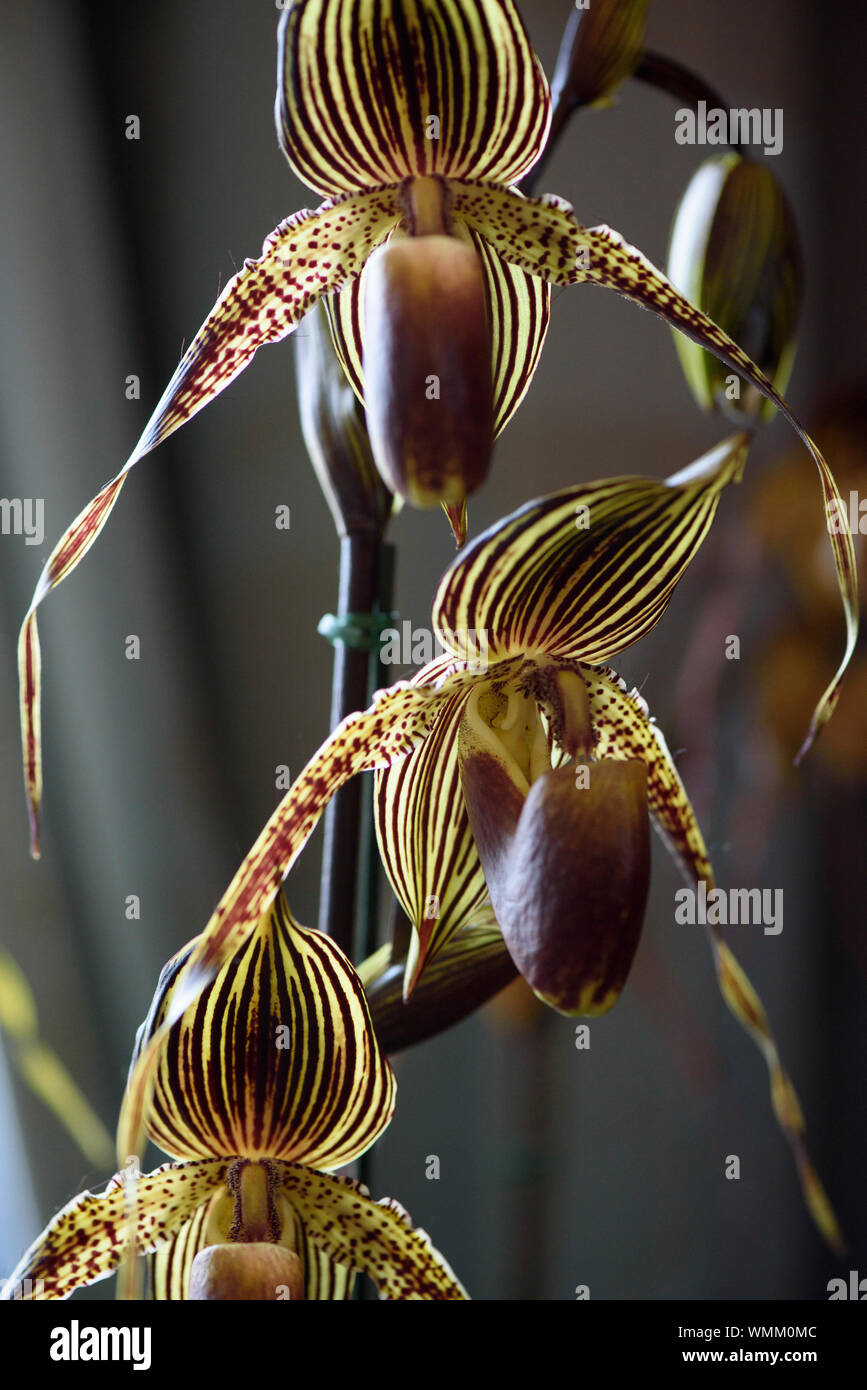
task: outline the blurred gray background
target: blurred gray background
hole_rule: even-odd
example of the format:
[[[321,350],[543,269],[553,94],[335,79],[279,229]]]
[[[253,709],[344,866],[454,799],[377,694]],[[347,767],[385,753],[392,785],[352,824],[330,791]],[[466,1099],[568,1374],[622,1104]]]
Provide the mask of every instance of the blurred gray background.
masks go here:
[[[0,51],[0,495],[45,498],[46,542],[40,551],[15,535],[0,538],[1,940],[29,976],[46,1036],[113,1128],[132,1042],[164,960],[201,928],[276,801],[274,767],[287,763],[294,776],[328,731],[330,649],[315,624],[336,602],[337,542],[299,434],[291,342],[267,349],[221,398],[135,470],[97,547],[42,611],[46,796],[43,862],[29,861],[18,746],[14,641],[42,563],[65,526],[127,456],[180,355],[227,278],[288,212],[318,202],[288,171],[273,133],[276,6],[268,0],[178,0],[123,6],[5,3]],[[516,1005],[477,1017],[398,1061],[398,1115],[373,1159],[374,1195],[395,1195],[431,1234],[476,1298],[573,1299],[578,1284],[604,1299],[824,1298],[827,1280],[840,1272],[806,1217],[789,1153],[771,1115],[764,1062],[721,1003],[702,931],[672,923],[675,872],[661,850],[655,858],[653,898],[633,978],[614,1012],[592,1024],[590,1052],[575,1051],[573,1022]],[[788,396],[808,421],[826,392],[863,372],[867,287],[859,264],[864,222],[863,10],[791,0],[653,0],[647,43],[695,67],[734,104],[784,108],[785,151],[773,164],[790,193],[803,237],[808,279],[801,352]],[[865,1266],[864,955],[854,944],[863,925],[864,792],[851,794],[850,853],[831,871],[821,829],[829,786],[805,769],[752,845],[755,885],[785,888],[785,930],[777,938],[736,927],[731,942],[765,1002],[809,1120],[812,1150],[853,1248],[843,1268]],[[587,287],[557,293],[546,349],[529,397],[498,446],[493,474],[470,508],[473,533],[537,493],[613,472],[671,473],[717,442],[725,427],[694,409],[665,326],[606,292]],[[703,152],[675,144],[675,101],[633,82],[612,110],[575,119],[542,182],[571,201],[584,224],[607,222],[663,263],[672,212]],[[84,1186],[103,1182],[5,1061],[0,1068],[0,1264],[5,1274],[51,1212]],[[675,750],[686,744],[675,684],[699,609],[721,580],[720,538],[715,534],[657,630],[618,664],[646,696]],[[761,654],[745,638],[740,666],[725,677],[732,717],[691,710],[717,760],[714,797],[700,807],[722,882],[743,883],[729,859],[731,806],[751,775],[737,704]],[[440,515],[407,511],[396,521],[396,608],[420,627],[454,544]],[[755,446],[746,487],[723,501],[718,530],[737,536],[750,485],[791,442],[779,420]],[[532,0],[523,13],[549,74],[570,7],[568,0]],[[290,879],[289,896],[300,921],[317,921],[319,835]],[[818,512],[821,497],[806,454],[800,463]],[[275,530],[275,506],[291,506],[291,531]],[[728,1154],[741,1157],[741,1181],[723,1177]],[[141,921],[126,920],[124,899],[141,896]],[[127,375],[141,376],[141,400],[125,399]],[[127,115],[141,117],[141,140],[124,138]],[[124,640],[139,635],[141,660],[125,660]],[[424,1177],[430,1154],[441,1157],[440,1181]]]

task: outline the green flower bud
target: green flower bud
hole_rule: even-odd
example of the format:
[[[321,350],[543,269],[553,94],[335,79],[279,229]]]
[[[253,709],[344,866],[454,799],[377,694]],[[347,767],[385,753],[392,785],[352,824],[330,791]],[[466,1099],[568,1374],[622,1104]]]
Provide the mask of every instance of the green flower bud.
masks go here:
[[[650,0],[590,0],[589,4],[574,10],[568,23],[560,49],[551,86],[555,104],[570,107],[610,105],[616,88],[633,74],[643,51],[647,14]]]
[[[733,153],[708,159],[695,173],[676,212],[670,241],[668,275],[676,287],[726,331],[759,365],[781,394],[785,393],[796,351],[796,329],[802,300],[803,278],[799,241],[792,212],[777,179],[766,167]],[[757,423],[772,418],[776,408],[705,350],[675,333],[676,348],[689,385],[700,407]]]

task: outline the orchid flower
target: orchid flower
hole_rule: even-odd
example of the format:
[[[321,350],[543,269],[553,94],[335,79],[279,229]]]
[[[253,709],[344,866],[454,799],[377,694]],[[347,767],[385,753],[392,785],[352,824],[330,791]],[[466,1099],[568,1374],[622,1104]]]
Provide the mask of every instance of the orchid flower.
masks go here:
[[[546,336],[552,287],[595,282],[652,311],[733,369],[778,408],[804,441],[818,466],[826,505],[840,497],[825,459],[766,376],[733,340],[687,300],[645,256],[608,227],[583,228],[566,202],[555,196],[525,198],[516,187],[545,149],[551,123],[551,91],[512,0],[294,0],[280,18],[276,114],[280,144],[294,172],[325,201],[282,222],[228,284],[193,340],[125,465],[79,514],[47,560],[22,629],[19,645],[22,735],[33,853],[38,855],[41,796],[40,657],[36,612],[44,597],[74,569],[101,531],[133,466],[219,394],[249,363],[260,346],[286,338],[319,299],[325,298],[342,367],[365,406],[376,463],[390,487],[418,505],[445,505],[459,540],[465,536],[465,498],[487,474],[493,436],[505,426],[528,389]],[[831,537],[847,621],[847,654],[819,709],[813,734],[830,713],[856,636],[855,566],[848,533]]]
[[[6,1283],[5,1298],[30,1288],[35,1298],[56,1299],[110,1275],[126,1253],[131,1205],[136,1247],[149,1253],[154,1298],[277,1298],[344,1299],[351,1296],[355,1271],[368,1273],[386,1299],[463,1300],[467,1295],[423,1231],[413,1229],[406,1212],[392,1199],[374,1203],[361,1183],[323,1171],[343,1166],[368,1149],[390,1123],[397,1084],[374,1036],[363,988],[349,962],[332,940],[296,924],[281,894],[239,951],[169,1033],[160,1052],[150,1112],[149,1135],[174,1160],[145,1175],[121,1170],[101,1193],[80,1193],[48,1224]],[[164,1019],[190,946],[166,965],[136,1046],[143,1047]]]
[[[127,1153],[137,1146],[148,1113],[149,1090],[164,1036],[232,954],[241,950],[304,846],[331,796],[358,771],[378,768],[377,831],[385,867],[414,932],[405,968],[404,996],[411,994],[422,973],[442,952],[462,965],[474,957],[498,971],[503,963],[487,919],[475,949],[472,924],[483,919],[488,896],[512,961],[542,997],[567,1013],[600,1013],[611,1007],[625,982],[641,931],[649,870],[648,825],[652,819],[690,881],[712,887],[713,875],[699,827],[669,751],[641,698],[628,691],[604,661],[651,631],[712,523],[724,488],[741,477],[749,438],[739,434],[666,482],[627,477],[580,485],[528,504],[483,534],[446,572],[436,596],[431,624],[448,654],[375,696],[370,708],[346,718],[304,768],[256,841],[182,969],[170,1009],[144,1049],[129,1083],[119,1139]],[[728,1005],[757,1042],[769,1066],[774,1110],[794,1149],[806,1199],[830,1242],[839,1242],[836,1221],[805,1150],[803,1118],[760,1003],[716,926],[710,934],[720,987]],[[487,659],[480,663],[471,633],[487,636]]]

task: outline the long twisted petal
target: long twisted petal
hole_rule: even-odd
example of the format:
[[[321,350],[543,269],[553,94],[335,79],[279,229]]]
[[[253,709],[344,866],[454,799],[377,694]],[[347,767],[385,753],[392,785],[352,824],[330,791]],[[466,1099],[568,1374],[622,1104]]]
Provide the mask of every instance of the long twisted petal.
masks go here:
[[[835,675],[819,701],[798,758],[803,756],[837,704],[842,678],[856,644],[858,628],[858,586],[852,538],[847,529],[834,526],[831,520],[846,513],[837,485],[821,451],[773,385],[741,348],[704,314],[692,305],[640,251],[626,242],[621,235],[605,225],[588,229],[576,223],[571,205],[551,195],[538,199],[524,199],[515,191],[482,183],[456,182],[451,185],[453,214],[474,231],[485,237],[501,256],[531,273],[565,286],[589,281],[612,289],[656,314],[732,368],[778,408],[806,446],[818,467],[829,533],[845,615],[846,639],[844,655]]]
[[[101,532],[134,465],[224,390],[249,363],[260,346],[284,339],[322,295],[337,289],[359,273],[368,255],[393,227],[399,216],[395,189],[381,189],[327,203],[314,212],[302,211],[285,220],[266,240],[260,260],[248,260],[242,270],[231,279],[186,352],[136,446],[120,473],[108,482],[72,523],[53,551],[40,578],[19,638],[19,672],[25,780],[31,821],[31,851],[39,857],[39,815],[42,792],[40,715],[41,677],[36,611],[43,598],[77,566]]]
[[[671,850],[687,881],[694,885],[703,880],[709,892],[714,886],[713,871],[698,823],[663,736],[636,691],[631,692],[610,668],[597,668],[586,673],[593,722],[599,738],[595,751],[599,757],[644,759],[648,772],[648,800],[655,825]],[[720,988],[730,1010],[755,1041],[765,1058],[770,1076],[772,1105],[780,1127],[792,1147],[806,1203],[820,1231],[833,1249],[843,1251],[843,1242],[837,1220],[805,1145],[805,1121],[794,1087],[782,1064],[770,1024],[759,997],[725,942],[719,924],[707,924]]]

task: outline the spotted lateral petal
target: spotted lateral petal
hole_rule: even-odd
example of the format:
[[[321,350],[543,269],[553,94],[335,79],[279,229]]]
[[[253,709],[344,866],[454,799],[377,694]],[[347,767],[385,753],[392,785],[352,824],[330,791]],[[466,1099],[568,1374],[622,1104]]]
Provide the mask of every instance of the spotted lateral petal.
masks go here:
[[[156,1301],[188,1301],[190,1272],[196,1255],[209,1244],[207,1222],[212,1200],[204,1204],[185,1222],[171,1239],[148,1257],[150,1276],[150,1297]],[[302,1253],[305,1276],[305,1300],[336,1301],[351,1299],[355,1280],[351,1272],[331,1259],[307,1236],[303,1222],[297,1212],[293,1211],[294,1223],[293,1248]]]
[[[31,819],[31,852],[39,854],[39,814],[42,792],[40,717],[40,658],[36,611],[42,601],[78,564],[99,535],[133,466],[225,389],[248,364],[260,346],[281,340],[291,331],[323,294],[338,289],[359,272],[370,251],[387,235],[399,216],[394,189],[383,189],[330,202],[313,212],[301,211],[282,223],[265,242],[260,260],[247,260],[243,269],[231,279],[184,356],[134,450],[119,474],[84,508],[55,547],[40,578],[19,638],[19,671],[25,780]]]
[[[495,433],[499,434],[509,422],[528,390],[540,358],[550,319],[551,290],[548,283],[503,260],[482,237],[471,234],[482,262],[491,330]],[[364,401],[364,386],[362,329],[364,309],[365,275],[363,271],[360,276],[323,302],[329,319],[335,349],[345,373],[359,400]]]
[[[382,861],[395,894],[414,928],[405,971],[405,991],[408,998],[426,962],[433,959],[448,939],[479,911],[487,896],[483,872],[474,846],[461,789],[456,735],[474,683],[470,681],[448,698],[430,734],[406,758],[375,774],[374,812],[375,826]],[[414,680],[421,685],[429,679],[427,667]]]
[[[126,1234],[124,1174],[117,1174],[102,1193],[81,1192],[55,1216],[21,1260],[0,1294],[5,1300],[21,1296],[22,1281],[30,1280],[34,1299],[63,1299],[80,1287],[108,1277],[119,1264],[125,1245]],[[172,1235],[220,1185],[226,1168],[224,1160],[179,1165],[169,1164],[138,1178],[135,1238],[140,1249],[147,1252]]]
[[[395,1083],[391,1069],[378,1049],[362,985],[345,955],[329,938],[295,923],[282,892],[248,939],[174,1028],[161,1051],[148,1127],[149,1136],[173,1158],[277,1157],[321,1168],[335,1168],[352,1161],[372,1145],[388,1124],[394,1109]],[[163,973],[147,1019],[138,1037],[139,1051],[170,1013],[174,988],[192,947],[177,955]]]
[[[293,169],[311,188],[326,196],[396,181],[415,173],[516,182],[534,164],[544,145],[551,120],[548,84],[512,0],[297,0],[284,13],[279,28],[278,85],[275,113],[279,141]]]
[[[162,1045],[170,1029],[233,955],[242,949],[278,894],[282,880],[304,847],[332,795],[350,778],[364,769],[374,769],[406,755],[428,732],[445,698],[467,678],[458,671],[435,690],[401,683],[377,694],[368,710],[351,715],[342,722],[309,762],[265,826],[194,947],[177,980],[166,1016],[142,1051],[127,1085],[118,1131],[118,1151],[123,1156],[139,1151],[154,1069]]]
[[[426,1040],[457,1024],[487,1002],[517,976],[517,971],[489,906],[478,918],[452,936],[433,959],[429,960],[409,1000],[403,998],[405,962],[384,961],[366,986],[374,1027],[384,1052],[394,1053]]]
[[[588,669],[586,675],[592,718],[597,737],[594,753],[599,758],[642,759],[647,767],[648,802],[654,823],[691,885],[703,880],[709,893],[714,887],[713,872],[698,822],[663,736],[637,691],[630,692],[611,668]],[[769,1067],[773,1110],[792,1148],[806,1202],[817,1226],[833,1250],[842,1251],[843,1243],[837,1220],[808,1153],[805,1141],[805,1122],[794,1087],[782,1065],[767,1016],[757,994],[724,940],[719,924],[707,924],[720,988],[728,1007],[758,1045]]]
[[[688,468],[664,481],[630,476],[579,485],[530,502],[490,528],[461,553],[444,575],[434,601],[432,625],[445,633],[485,632],[493,658],[520,651],[548,653],[563,658],[602,661],[648,633],[664,612],[674,589],[709,531],[724,487],[740,478],[748,447],[747,435],[738,435],[723,443]]]
[[[333,1177],[286,1163],[275,1164],[281,1175],[283,1193],[302,1218],[308,1237],[329,1257],[357,1271],[367,1274],[376,1283],[382,1299],[412,1301],[463,1301],[469,1297],[424,1231],[414,1228],[408,1215],[395,1200],[371,1201],[366,1188],[352,1179]]]
[[[640,251],[626,242],[621,235],[605,225],[587,230],[576,222],[571,205],[552,195],[528,200],[511,190],[466,181],[450,184],[453,214],[472,230],[486,238],[503,258],[556,284],[569,285],[587,281],[610,288],[656,314],[733,369],[776,406],[804,443],[819,469],[826,518],[846,514],[839,491],[821,451],[765,375],[736,343],[704,314],[692,305]],[[817,706],[799,757],[803,755],[836,706],[843,675],[856,644],[858,627],[857,575],[851,534],[828,525],[846,621],[846,647],[840,666]]]

